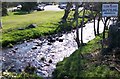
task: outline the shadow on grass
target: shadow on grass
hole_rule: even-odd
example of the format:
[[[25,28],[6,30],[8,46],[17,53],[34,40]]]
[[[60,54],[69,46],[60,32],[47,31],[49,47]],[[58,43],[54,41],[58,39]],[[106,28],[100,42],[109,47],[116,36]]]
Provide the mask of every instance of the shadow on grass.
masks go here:
[[[58,26],[55,31],[58,32],[65,33],[73,30],[74,29],[72,25],[71,26],[69,22],[64,22],[64,23],[60,21],[60,22],[57,23],[59,24],[54,24]]]
[[[28,14],[28,12],[22,11],[18,11],[13,14],[15,15],[24,15]]]

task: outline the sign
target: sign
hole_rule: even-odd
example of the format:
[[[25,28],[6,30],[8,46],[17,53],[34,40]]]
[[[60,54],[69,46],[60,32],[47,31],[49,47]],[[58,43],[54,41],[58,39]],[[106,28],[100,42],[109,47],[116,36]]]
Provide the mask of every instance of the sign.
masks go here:
[[[102,4],[102,16],[105,17],[114,17],[118,16],[118,4]]]

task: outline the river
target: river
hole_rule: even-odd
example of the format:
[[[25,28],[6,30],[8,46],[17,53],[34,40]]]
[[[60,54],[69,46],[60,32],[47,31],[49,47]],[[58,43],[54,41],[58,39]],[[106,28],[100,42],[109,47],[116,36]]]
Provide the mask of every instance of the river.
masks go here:
[[[75,35],[75,31],[73,32],[71,32],[60,35],[61,36],[55,36],[54,34],[54,38],[52,35],[52,39],[54,39],[51,43],[49,42],[51,38],[50,37],[44,38],[31,39],[30,41],[24,41],[24,43],[16,45],[12,48],[3,48],[1,52],[2,52],[2,62],[1,60],[0,65],[3,69],[3,71],[9,70],[10,71],[19,72],[23,71],[25,67],[29,64],[37,68],[37,72],[36,72],[39,76],[46,77],[52,77],[52,73],[56,67],[56,64],[61,61],[66,57],[68,57],[77,49],[77,45],[74,39]],[[85,27],[83,29],[83,42],[86,43],[91,40],[95,38],[93,28],[93,22],[92,22],[85,24]],[[100,22],[100,34],[101,32],[102,34],[104,25],[103,24],[101,20]],[[81,29],[79,29],[80,34],[81,33]]]

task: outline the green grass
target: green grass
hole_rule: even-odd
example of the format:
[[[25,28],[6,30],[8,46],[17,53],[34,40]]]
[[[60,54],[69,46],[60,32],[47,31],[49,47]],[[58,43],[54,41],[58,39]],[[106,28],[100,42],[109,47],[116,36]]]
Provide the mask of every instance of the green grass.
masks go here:
[[[48,26],[48,27],[53,25],[57,23],[59,21],[60,21],[61,16],[62,18],[63,12],[60,12],[56,11],[58,12],[52,11],[45,11],[41,12],[34,12],[30,14],[18,15],[12,15],[16,12],[12,13],[11,12],[9,16],[2,17],[3,25],[3,31],[2,29],[3,33],[9,30],[11,30],[21,27],[25,27],[30,24],[33,23],[37,24],[39,28],[40,27],[44,27]]]
[[[2,42],[2,45],[5,46],[9,44],[10,43],[14,44],[19,41],[21,41],[25,39],[35,38],[40,36],[43,35],[54,33],[54,32],[59,25],[59,23],[57,23],[61,20],[61,16],[62,17],[64,12],[62,11],[42,11],[40,12],[33,12],[30,14],[18,15],[14,15],[16,12],[9,13],[9,16],[6,16],[2,17],[2,22],[3,26],[2,31],[2,37],[1,36],[0,38],[1,38],[3,39],[1,40],[0,41],[1,42]],[[33,23],[38,25],[37,26],[37,27],[32,29],[18,30],[18,28],[25,28],[29,25]]]
[[[62,61],[57,64],[57,67],[54,73],[53,72],[54,78],[52,79],[65,79],[65,77],[68,77],[68,79],[86,79],[101,78],[99,79],[103,78],[105,79],[109,77],[110,79],[110,77],[114,77],[115,79],[117,78],[119,79],[119,73],[116,71],[110,70],[110,69],[107,65],[103,64],[97,64],[92,61],[97,61],[94,59],[90,59],[89,57],[87,58],[81,58],[81,54],[80,56],[81,52],[84,56],[94,52],[97,50],[99,50],[101,48],[99,43],[98,42],[103,38],[100,36],[98,37],[97,37],[93,40],[88,43],[87,45],[82,47],[74,52],[70,57],[66,58]]]

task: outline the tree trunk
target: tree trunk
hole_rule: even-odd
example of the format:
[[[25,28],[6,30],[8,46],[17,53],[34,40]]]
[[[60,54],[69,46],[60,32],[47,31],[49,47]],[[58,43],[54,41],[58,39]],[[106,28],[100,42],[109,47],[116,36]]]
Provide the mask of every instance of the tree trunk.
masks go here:
[[[81,45],[83,45],[83,28],[84,22],[85,12],[85,8],[83,11],[82,23],[81,26]]]
[[[105,39],[105,31],[107,23],[107,22],[110,17],[107,17],[104,24],[103,35],[103,39]]]
[[[106,23],[106,27],[105,30],[108,30],[109,29],[108,26],[110,22],[109,18],[110,20],[110,18],[109,16],[107,22],[109,23]]]
[[[98,20],[97,25],[97,35],[99,36],[100,35],[99,30],[100,18],[100,17],[99,15],[97,22]]]
[[[76,41],[79,49],[80,45],[79,34],[78,21],[78,3],[76,2],[75,14],[76,26]]]
[[[73,3],[69,2],[68,1],[67,6],[65,10],[64,16],[62,18],[62,22],[66,22],[66,20],[70,12],[70,7],[71,9],[72,4]]]
[[[76,26],[76,40],[78,47],[79,48],[81,44],[80,45],[79,34],[78,21],[78,14],[79,16],[78,9],[78,2],[76,2],[75,4],[76,8],[75,6],[75,12],[76,16],[75,14]],[[82,53],[81,52],[80,54],[83,59],[84,57]],[[80,63],[79,61],[78,65]],[[80,70],[79,67],[78,70]],[[79,58],[79,55],[78,56]],[[78,75],[79,75],[79,74],[78,73]]]
[[[96,33],[95,22],[95,16],[94,19],[94,33],[95,37],[97,34]]]
[[[105,39],[105,33],[106,23],[105,21],[103,32],[103,39]]]

